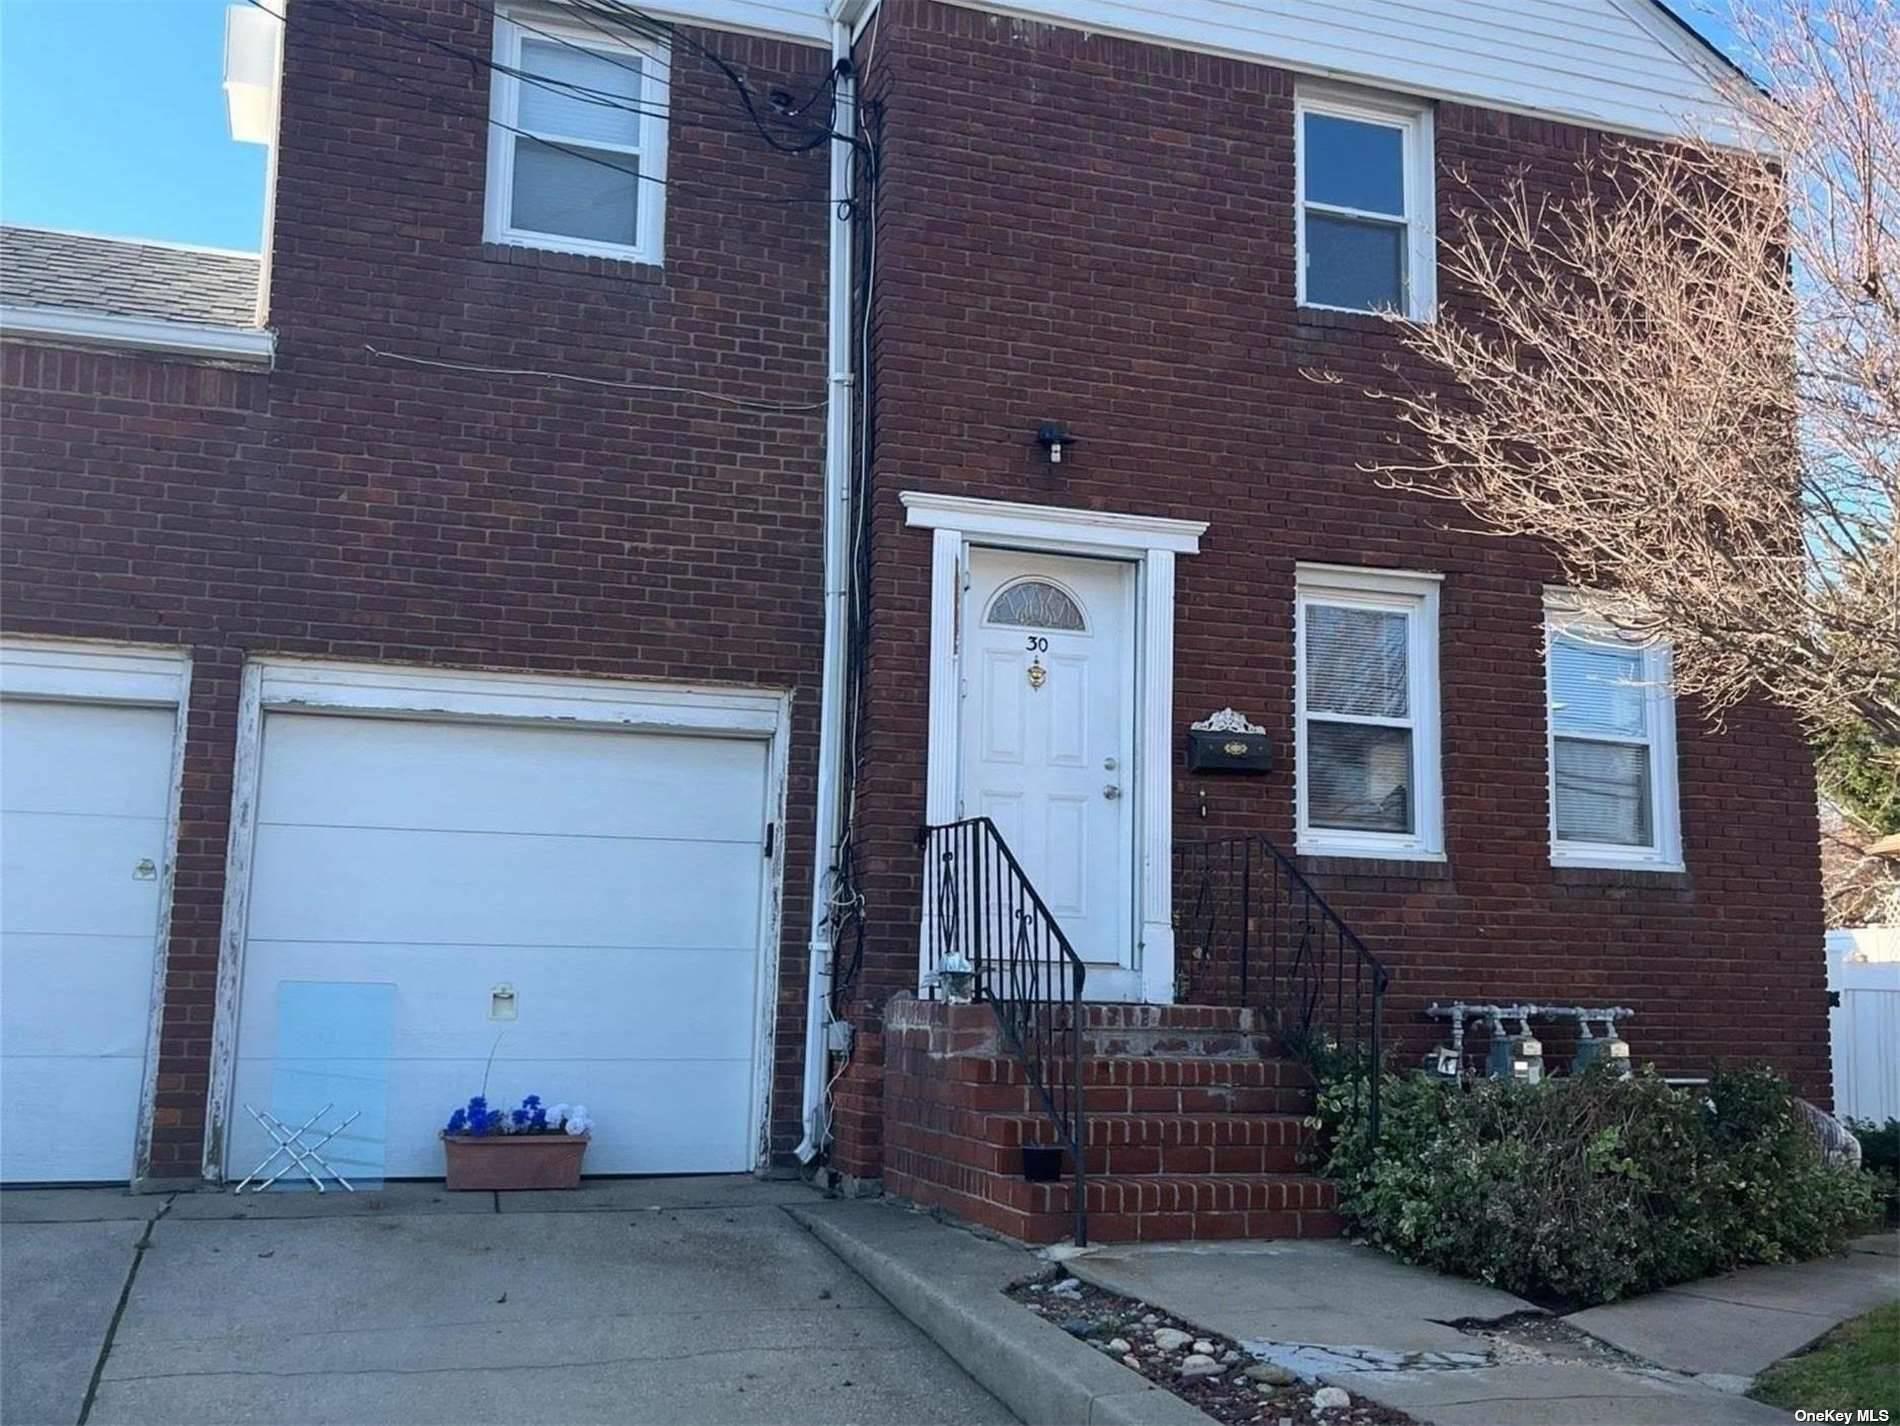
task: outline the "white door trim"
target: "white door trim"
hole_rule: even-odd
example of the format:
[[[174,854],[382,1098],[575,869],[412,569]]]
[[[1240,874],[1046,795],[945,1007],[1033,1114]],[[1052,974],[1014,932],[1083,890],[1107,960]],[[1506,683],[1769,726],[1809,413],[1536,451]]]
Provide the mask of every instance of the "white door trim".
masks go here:
[[[925,820],[932,825],[956,820],[958,790],[960,653],[960,603],[967,552],[972,544],[1125,560],[1137,564],[1136,713],[1135,903],[1138,908],[1136,958],[1145,1003],[1166,1004],[1173,1000],[1174,938],[1172,923],[1172,734],[1175,555],[1196,552],[1207,522],[1053,507],[908,491],[900,493],[908,526],[932,529],[929,711]]]
[[[101,642],[8,638],[0,642],[0,696],[33,700],[174,709],[175,718],[153,950],[146,1048],[129,1179],[134,1185],[150,1177],[151,1145],[163,1020],[188,722],[191,664],[188,651],[175,647],[113,644]]]
[[[775,691],[378,664],[362,664],[270,657],[247,660],[242,681],[202,1171],[207,1182],[223,1182],[226,1132],[231,1117],[261,755],[263,716],[268,711],[503,723],[767,740],[767,796],[776,829],[771,870],[761,880],[760,930],[750,1116],[755,1129],[755,1167],[765,1167],[769,1151],[790,734],[790,695]]]

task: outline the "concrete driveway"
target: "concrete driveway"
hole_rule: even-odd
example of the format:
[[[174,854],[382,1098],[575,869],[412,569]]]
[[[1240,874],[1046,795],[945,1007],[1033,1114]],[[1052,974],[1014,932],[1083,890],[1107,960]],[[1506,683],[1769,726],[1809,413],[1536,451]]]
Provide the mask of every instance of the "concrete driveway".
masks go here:
[[[549,1195],[448,1194],[424,1184],[362,1194],[181,1195],[168,1200],[104,1191],[11,1191],[0,1198],[0,1421],[7,1426],[178,1426],[290,1420],[370,1426],[482,1423],[1008,1423],[1015,1419],[783,1210],[815,1199],[803,1185],[716,1178],[617,1181]]]

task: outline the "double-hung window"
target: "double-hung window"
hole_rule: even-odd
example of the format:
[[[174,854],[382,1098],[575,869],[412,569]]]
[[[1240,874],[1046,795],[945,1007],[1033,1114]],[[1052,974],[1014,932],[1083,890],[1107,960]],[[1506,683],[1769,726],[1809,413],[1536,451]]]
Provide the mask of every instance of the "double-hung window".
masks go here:
[[[656,263],[661,262],[664,207],[668,57],[666,45],[629,35],[624,43],[590,28],[580,29],[533,9],[497,13],[492,91],[486,229],[488,241]]]
[[[1549,604],[1546,623],[1549,713],[1549,755],[1553,861],[1556,865],[1681,869],[1681,851],[1675,765],[1675,715],[1668,646],[1658,643],[1637,643],[1600,624],[1579,618],[1560,597]]]
[[[1433,143],[1431,109],[1406,102],[1303,90],[1296,100],[1298,302],[1304,306],[1367,312],[1390,311],[1419,320],[1428,319],[1435,299]]]
[[[1437,628],[1438,580],[1431,576],[1304,566],[1299,569],[1296,620],[1297,746],[1297,846],[1301,853],[1436,860],[1443,856],[1443,818],[1440,786]]]

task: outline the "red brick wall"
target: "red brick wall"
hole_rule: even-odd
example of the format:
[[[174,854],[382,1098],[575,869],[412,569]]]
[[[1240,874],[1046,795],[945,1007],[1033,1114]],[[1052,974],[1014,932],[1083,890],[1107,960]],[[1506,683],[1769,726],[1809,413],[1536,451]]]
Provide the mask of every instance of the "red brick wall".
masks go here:
[[[1209,520],[1201,554],[1179,559],[1175,729],[1230,703],[1267,726],[1279,757],[1266,778],[1176,776],[1176,838],[1257,829],[1292,847],[1292,608],[1297,560],[1442,571],[1441,639],[1446,865],[1311,862],[1317,884],[1397,975],[1387,1022],[1417,1041],[1436,1037],[1418,1014],[1429,999],[1453,994],[1631,1004],[1634,1052],[1675,1072],[1704,1072],[1712,1056],[1772,1055],[1825,1103],[1828,1069],[1814,786],[1808,754],[1785,718],[1745,707],[1717,732],[1687,703],[1678,713],[1686,875],[1554,871],[1548,859],[1541,590],[1556,569],[1532,544],[1457,533],[1461,512],[1381,489],[1357,464],[1389,453],[1390,415],[1363,395],[1402,353],[1378,320],[1295,308],[1293,75],[1271,68],[1016,21],[919,0],[886,0],[870,84],[885,100],[886,155],[879,221],[876,528],[870,751],[861,811],[873,938],[862,994],[872,999],[915,983],[916,829],[924,811],[929,535],[904,528],[898,492],[914,489]],[[1436,112],[1441,231],[1455,227],[1460,171],[1482,191],[1523,167],[1535,187],[1568,190],[1596,136],[1562,125],[1444,103]],[[1052,418],[1081,437],[1052,469],[1033,435]],[[1339,372],[1342,385],[1315,384],[1313,369]]]
[[[790,689],[795,694],[772,1144],[781,1153],[797,1140],[821,610],[826,156],[771,153],[740,113],[725,80],[685,42],[675,46],[665,269],[483,246],[487,73],[414,38],[378,33],[321,4],[292,6],[278,191],[272,325],[279,330],[279,364],[270,375],[8,345],[5,351],[0,599],[8,632],[183,644],[193,653],[192,709],[151,1174],[192,1176],[200,1163],[240,669],[246,654],[263,652]],[[700,33],[759,85],[810,89],[830,63],[824,52],[737,35]],[[405,0],[377,8],[450,47],[488,53],[489,7],[466,0]],[[372,357],[365,346],[443,361],[570,373],[644,388],[434,370]],[[745,412],[730,399],[810,405],[794,415]]]

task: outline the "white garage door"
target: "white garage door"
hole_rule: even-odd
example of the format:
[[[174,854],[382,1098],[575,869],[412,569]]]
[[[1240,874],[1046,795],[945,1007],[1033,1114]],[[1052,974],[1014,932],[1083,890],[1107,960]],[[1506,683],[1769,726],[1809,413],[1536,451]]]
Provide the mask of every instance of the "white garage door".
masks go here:
[[[393,1017],[384,1072],[387,1176],[438,1176],[443,1168],[437,1133],[452,1108],[480,1089],[488,1060],[488,1100],[510,1106],[526,1093],[587,1106],[596,1124],[586,1166],[590,1173],[676,1173],[750,1170],[754,1160],[754,1045],[758,1008],[768,744],[763,740],[271,712],[265,715],[228,1170],[241,1175],[269,1149],[243,1105],[269,1106],[286,1062],[301,1052],[278,1036],[301,1032],[284,1013],[284,987],[323,982],[393,987]]]
[[[9,699],[0,704],[0,1178],[9,1181],[124,1181],[131,1177],[148,1039],[176,720],[175,710]]]

